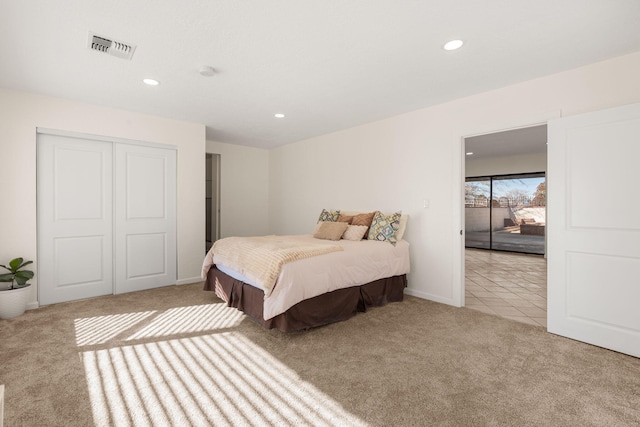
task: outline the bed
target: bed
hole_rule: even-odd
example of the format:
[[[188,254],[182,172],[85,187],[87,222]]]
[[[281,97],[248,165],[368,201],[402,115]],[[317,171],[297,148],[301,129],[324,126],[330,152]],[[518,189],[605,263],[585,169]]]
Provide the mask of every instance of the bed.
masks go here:
[[[409,255],[409,244],[403,237],[408,217],[398,212],[393,214],[329,211],[323,210],[312,234],[285,236],[266,236],[246,238],[227,238],[217,242],[207,254],[203,263],[202,275],[205,280],[204,289],[213,292],[229,306],[239,309],[265,328],[289,332],[302,330],[345,320],[369,308],[402,301],[410,268]],[[270,245],[295,248],[295,257],[278,265],[275,273],[262,264],[250,268],[245,265],[261,258],[261,251],[268,253],[275,252]],[[234,259],[232,247],[237,244],[254,246],[258,252],[243,246],[237,249],[237,256],[243,259]],[[321,230],[335,229],[328,239]],[[366,231],[359,235],[365,225]],[[297,250],[303,248],[311,253]]]

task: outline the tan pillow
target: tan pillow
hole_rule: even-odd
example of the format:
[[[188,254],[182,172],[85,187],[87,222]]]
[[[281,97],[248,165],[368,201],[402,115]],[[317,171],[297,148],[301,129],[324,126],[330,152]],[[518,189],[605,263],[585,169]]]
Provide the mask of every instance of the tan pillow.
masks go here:
[[[365,232],[365,236],[368,234],[369,228],[372,222],[375,212],[371,212],[371,213],[362,214],[354,215],[354,216],[351,222],[351,225],[363,225],[367,227],[367,229]]]
[[[346,222],[350,224],[353,219],[353,216],[348,216],[340,214],[339,219],[338,217],[338,222]]]
[[[344,222],[321,222],[320,225],[312,237],[316,238],[330,240],[340,240],[343,234],[349,225],[348,223]]]
[[[352,221],[352,225],[365,225],[368,227],[370,226],[372,221],[375,214],[375,212],[371,212],[371,213],[360,214],[354,215]]]
[[[343,234],[341,239],[356,241],[362,240],[364,236],[368,229],[368,227],[363,225],[349,225]]]

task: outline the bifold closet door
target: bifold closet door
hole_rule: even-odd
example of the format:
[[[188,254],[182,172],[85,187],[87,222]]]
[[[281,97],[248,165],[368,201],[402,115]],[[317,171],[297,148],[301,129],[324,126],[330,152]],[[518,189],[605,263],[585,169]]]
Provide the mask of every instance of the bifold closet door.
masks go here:
[[[39,300],[41,305],[111,294],[113,290],[112,254],[113,250],[112,159],[112,143],[56,135],[38,134],[37,146],[38,154],[37,193],[38,219],[38,276]]]
[[[118,143],[115,147],[115,223],[114,229],[115,241],[115,293],[122,293],[175,284],[177,276],[176,255],[176,150]]]

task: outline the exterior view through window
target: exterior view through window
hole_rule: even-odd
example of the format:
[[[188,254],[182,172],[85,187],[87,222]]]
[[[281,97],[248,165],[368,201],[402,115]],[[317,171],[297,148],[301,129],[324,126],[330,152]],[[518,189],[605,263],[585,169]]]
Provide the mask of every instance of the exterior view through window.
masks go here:
[[[537,254],[544,254],[546,213],[546,181],[544,172],[524,174],[466,178],[465,186],[465,247]]]

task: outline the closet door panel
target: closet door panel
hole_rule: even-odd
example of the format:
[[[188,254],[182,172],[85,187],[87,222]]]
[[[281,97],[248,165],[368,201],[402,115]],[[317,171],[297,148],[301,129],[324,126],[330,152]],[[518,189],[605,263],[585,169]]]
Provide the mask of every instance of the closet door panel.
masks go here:
[[[80,138],[45,134],[38,134],[37,146],[38,150],[37,198],[38,214],[38,279],[39,301],[41,305],[111,294],[113,281],[112,270],[112,144]]]
[[[126,236],[127,269],[126,278],[136,278],[157,276],[166,274],[166,270],[167,245],[166,243],[167,235],[165,232],[158,233],[130,234]]]
[[[115,266],[115,293],[122,293],[175,284],[177,275],[176,260],[176,151],[170,149],[122,144],[115,144]]]

